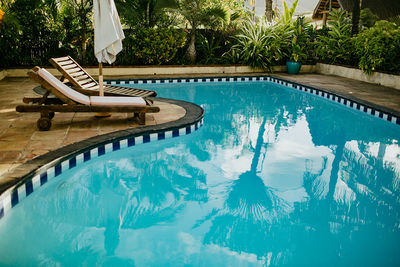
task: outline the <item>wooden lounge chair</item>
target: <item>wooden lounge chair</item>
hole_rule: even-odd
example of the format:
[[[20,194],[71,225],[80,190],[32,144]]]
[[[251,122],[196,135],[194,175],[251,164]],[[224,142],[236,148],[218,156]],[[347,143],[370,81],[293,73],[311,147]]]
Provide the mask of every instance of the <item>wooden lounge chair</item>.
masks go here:
[[[63,76],[61,81],[66,82],[70,82],[74,86],[76,90],[84,94],[89,95],[99,95],[99,86],[98,82],[91,77],[71,56],[65,56],[67,57],[53,58],[49,60],[51,64],[61,72]],[[125,96],[154,97],[158,94],[156,91],[150,90],[131,88],[119,86],[104,85],[104,95],[121,96]]]
[[[40,130],[49,130],[51,126],[51,120],[54,116],[55,112],[120,112],[124,113],[128,112],[132,112],[139,122],[139,124],[145,124],[145,113],[155,113],[160,111],[159,107],[153,106],[151,100],[140,97],[103,96],[105,97],[95,96],[87,96],[67,86],[43,68],[35,67],[27,73],[34,80],[41,84],[41,86],[47,90],[46,94],[41,97],[25,97],[22,101],[28,105],[20,105],[16,107],[16,111],[21,112],[40,112],[41,116],[37,121],[37,125]],[[50,93],[55,96],[49,98]]]

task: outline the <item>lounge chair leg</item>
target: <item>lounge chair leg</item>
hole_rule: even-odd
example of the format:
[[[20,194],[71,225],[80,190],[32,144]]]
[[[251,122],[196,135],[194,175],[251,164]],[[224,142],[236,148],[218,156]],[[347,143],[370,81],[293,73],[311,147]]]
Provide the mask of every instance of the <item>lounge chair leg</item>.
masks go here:
[[[48,131],[51,127],[51,120],[54,116],[54,112],[42,111],[41,112],[41,118],[38,119],[37,123],[37,127],[38,127],[40,131]]]
[[[40,131],[48,131],[51,127],[51,120],[48,118],[39,118],[37,122],[37,127],[38,127]]]
[[[145,125],[145,113],[141,112],[138,114],[138,124],[141,125]]]

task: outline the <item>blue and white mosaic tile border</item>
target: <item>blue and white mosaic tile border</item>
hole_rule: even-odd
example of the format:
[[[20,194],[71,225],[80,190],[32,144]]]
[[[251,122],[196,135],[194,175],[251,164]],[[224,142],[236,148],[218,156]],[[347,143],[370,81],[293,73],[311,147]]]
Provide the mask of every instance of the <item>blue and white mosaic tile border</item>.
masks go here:
[[[358,102],[324,91],[319,89],[305,86],[274,78],[270,78],[272,82],[284,85],[295,89],[315,95],[337,103],[348,107],[368,114],[373,116],[395,124],[400,125],[400,118],[376,109],[372,107],[358,103]]]
[[[108,153],[116,151],[141,144],[187,135],[198,130],[203,125],[204,119],[202,119],[190,125],[175,129],[150,133],[144,133],[137,136],[129,137],[108,143],[102,144],[99,146],[67,158],[50,163],[43,171],[31,178],[26,180],[21,184],[4,192],[0,197],[0,220],[13,208],[20,202],[49,181],[50,180],[58,176],[64,172],[92,159],[102,156]]]
[[[181,78],[141,79],[118,80],[112,81],[105,81],[106,84],[113,85],[122,85],[143,84],[178,83],[207,82],[236,82],[259,81],[267,81],[283,85],[324,98],[351,108],[368,114],[392,123],[395,124],[400,125],[400,118],[388,113],[379,110],[369,106],[358,103],[357,102],[319,89],[310,87],[269,76],[243,76],[241,77],[215,77],[193,78]]]

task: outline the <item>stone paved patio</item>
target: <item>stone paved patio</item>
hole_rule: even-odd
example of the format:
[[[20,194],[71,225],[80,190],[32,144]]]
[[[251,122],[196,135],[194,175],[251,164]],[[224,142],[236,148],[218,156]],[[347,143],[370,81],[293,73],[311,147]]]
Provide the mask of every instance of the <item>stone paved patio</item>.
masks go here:
[[[135,121],[128,119],[128,113],[114,113],[111,117],[98,119],[91,113],[56,113],[55,117],[52,121],[52,127],[50,131],[39,131],[36,126],[36,122],[39,117],[39,113],[17,113],[14,108],[21,103],[23,96],[35,95],[31,89],[38,85],[33,81],[27,78],[6,78],[0,82],[0,175],[21,164],[35,157],[64,146],[70,144],[95,136],[129,128],[141,127]],[[160,113],[146,114],[146,125],[154,125],[176,120],[184,116],[186,112],[184,108],[174,105],[159,101],[153,103],[161,108]]]

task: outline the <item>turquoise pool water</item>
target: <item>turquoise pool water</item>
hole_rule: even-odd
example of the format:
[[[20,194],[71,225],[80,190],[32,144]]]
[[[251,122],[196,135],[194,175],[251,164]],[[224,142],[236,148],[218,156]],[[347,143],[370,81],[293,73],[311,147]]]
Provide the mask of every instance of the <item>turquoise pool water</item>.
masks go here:
[[[279,85],[261,82],[230,82],[134,85],[143,88],[157,88],[159,96],[190,101],[201,105],[205,110],[204,127],[189,135],[141,145],[111,153],[87,162],[56,177],[16,206],[7,216],[0,220],[0,266],[267,266],[359,266],[372,265],[387,266],[400,264],[398,249],[400,242],[400,127],[396,125],[323,99]]]

